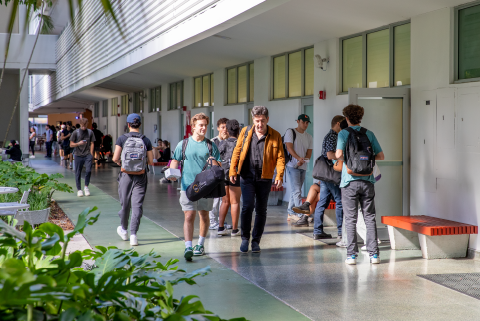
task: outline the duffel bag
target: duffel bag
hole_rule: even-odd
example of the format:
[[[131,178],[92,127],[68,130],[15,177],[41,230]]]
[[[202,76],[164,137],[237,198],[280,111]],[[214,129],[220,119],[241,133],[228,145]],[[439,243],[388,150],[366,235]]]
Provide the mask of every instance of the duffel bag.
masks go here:
[[[212,165],[212,161],[209,160],[202,171],[196,175],[194,182],[187,188],[186,193],[187,198],[192,202],[198,201],[203,198],[212,198],[208,197],[217,187],[220,183],[224,183],[225,178],[225,174],[223,168],[216,165]]]
[[[330,182],[339,185],[341,181],[341,172],[335,171],[333,167],[324,157],[325,156],[320,156],[315,162],[314,167],[312,173],[313,178],[326,182]]]

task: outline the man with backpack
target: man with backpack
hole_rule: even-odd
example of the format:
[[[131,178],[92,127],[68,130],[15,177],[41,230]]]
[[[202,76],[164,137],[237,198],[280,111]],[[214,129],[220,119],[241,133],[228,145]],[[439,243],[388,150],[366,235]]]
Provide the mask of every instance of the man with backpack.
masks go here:
[[[330,234],[325,233],[323,229],[323,222],[324,212],[328,207],[332,198],[336,203],[336,216],[338,232],[338,238],[341,239],[343,218],[343,214],[341,198],[341,192],[339,186],[331,182],[324,181],[320,181],[320,196],[315,209],[314,218],[314,228],[313,235],[314,239],[320,239],[333,238]],[[331,129],[324,138],[322,145],[322,150],[321,154],[328,162],[333,167],[333,160],[336,160],[335,154],[338,134],[341,130],[341,125],[345,118],[344,116],[338,115],[331,120]],[[307,215],[304,215],[293,225],[298,227],[305,226],[309,226]],[[308,209],[308,213],[309,211],[310,204],[307,200],[303,205],[293,209],[297,213]]]
[[[268,198],[271,190],[273,177],[276,168],[275,184],[278,188],[282,186],[285,167],[284,151],[282,145],[282,138],[279,133],[267,125],[269,120],[269,115],[267,107],[262,106],[255,106],[251,112],[254,125],[243,128],[238,140],[232,156],[230,170],[229,174],[231,183],[235,185],[239,177],[236,175],[240,174],[240,184],[243,197],[243,203],[241,215],[241,231],[242,241],[240,249],[241,252],[248,252],[250,237],[253,210],[255,209],[256,216],[252,236],[251,248],[253,253],[257,253],[261,250],[259,245],[264,229],[266,221]]]
[[[118,176],[118,190],[120,202],[122,207],[118,214],[121,220],[121,224],[117,229],[118,234],[123,240],[128,241],[128,226],[130,214],[130,209],[132,209],[132,216],[130,228],[130,243],[133,247],[138,245],[137,233],[139,228],[141,218],[143,214],[143,203],[145,196],[148,182],[147,175],[148,165],[153,165],[153,158],[152,145],[150,140],[139,132],[139,128],[141,124],[141,117],[134,113],[127,116],[127,124],[129,128],[129,133],[122,135],[117,139],[113,159],[114,162],[121,166],[121,170]]]
[[[352,265],[356,264],[356,255],[358,252],[356,226],[358,215],[358,204],[361,207],[363,214],[367,230],[366,244],[370,257],[370,263],[375,264],[380,264],[379,250],[377,240],[376,215],[375,205],[374,201],[375,193],[374,185],[375,181],[373,170],[376,160],[383,160],[385,157],[380,145],[374,133],[360,126],[361,121],[364,115],[364,108],[357,105],[349,105],[343,109],[343,114],[346,118],[349,127],[341,131],[338,135],[336,158],[340,160],[344,160],[340,188],[342,188],[342,203],[344,212],[347,235],[347,255],[346,264]]]
[[[210,159],[213,165],[221,166],[220,161],[220,155],[217,146],[210,140],[205,137],[209,123],[209,118],[203,113],[199,113],[192,117],[191,122],[193,135],[177,144],[173,158],[170,164],[170,168],[177,169],[181,161],[182,165],[181,188],[179,201],[185,216],[184,227],[185,249],[184,256],[187,261],[191,261],[193,256],[201,256],[205,254],[204,243],[209,227],[209,212],[213,207],[213,198],[203,198],[193,202],[188,199],[186,192],[188,187],[194,182],[197,175],[202,172],[206,164]],[[200,217],[200,227],[198,243],[195,247],[192,247],[193,234],[195,217],[197,212]],[[168,179],[175,181],[175,178]]]
[[[85,196],[90,196],[90,192],[88,187],[90,179],[93,156],[95,137],[92,131],[87,128],[88,123],[88,119],[82,118],[80,121],[80,128],[75,130],[71,135],[69,144],[71,148],[74,148],[75,164],[75,175],[77,191],[77,197],[83,197],[84,195],[81,188],[81,174],[85,164],[85,186],[84,188]]]
[[[292,128],[287,130],[284,136],[284,143],[287,150],[285,157],[287,175],[290,191],[290,198],[287,211],[288,213],[288,220],[298,221],[301,216],[297,215],[293,210],[293,207],[302,205],[301,193],[305,178],[307,167],[308,166],[307,161],[311,158],[313,147],[313,137],[309,134],[306,131],[311,122],[309,116],[305,114],[298,115],[297,123],[298,127],[294,129]]]

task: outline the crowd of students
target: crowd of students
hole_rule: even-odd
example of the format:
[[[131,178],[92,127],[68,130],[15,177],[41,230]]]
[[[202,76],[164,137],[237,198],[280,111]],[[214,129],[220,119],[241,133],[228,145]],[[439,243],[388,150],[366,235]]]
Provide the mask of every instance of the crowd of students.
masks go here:
[[[302,204],[301,191],[313,149],[313,137],[306,132],[312,121],[304,113],[297,118],[297,128],[288,129],[284,137],[269,125],[269,110],[263,106],[256,106],[251,110],[253,125],[240,129],[239,121],[222,118],[217,122],[218,136],[211,140],[205,138],[210,120],[205,114],[199,113],[191,119],[192,135],[177,144],[169,168],[176,169],[182,166],[180,204],[184,214],[185,259],[191,261],[194,256],[205,255],[205,240],[209,228],[216,229],[219,236],[241,236],[240,251],[258,253],[266,222],[268,200],[272,185],[282,187],[285,169],[290,193],[287,219],[294,226],[307,226],[313,221],[314,226],[313,239],[333,238],[330,234],[325,233],[323,225],[323,215],[331,200],[335,200],[339,245],[347,248],[346,264],[356,264],[357,244],[356,227],[359,213],[364,217],[366,247],[372,264],[380,263],[377,239],[373,166],[376,160],[384,160],[384,154],[374,133],[360,126],[365,111],[361,106],[349,105],[343,109],[343,115],[336,115],[331,122],[331,128],[323,140],[321,154],[335,170],[341,172],[340,184],[324,181],[316,182],[309,191],[306,202]],[[123,167],[119,177],[119,194],[123,209],[119,213],[122,225],[116,230],[122,239],[128,240],[128,221],[131,206],[133,209],[130,241],[133,246],[139,244],[136,236],[143,211],[142,207],[147,185],[146,170],[147,164],[153,164],[153,148],[148,138],[138,134],[141,119],[137,114],[130,114],[127,119],[131,134],[123,135],[117,140],[114,161]],[[225,196],[219,199],[207,198],[191,201],[187,196],[187,188],[194,182],[195,177],[205,169],[207,162],[217,166],[222,166],[226,172]],[[136,137],[142,140],[140,144],[145,152],[143,165],[132,165],[134,160],[128,158],[131,148],[125,153],[124,146],[134,146],[125,142]],[[193,246],[194,222],[198,212],[200,227],[198,242]],[[367,146],[358,158],[354,148],[358,148],[356,140]],[[232,226],[226,224],[226,214],[231,208]],[[314,217],[310,219],[311,205],[316,202]],[[361,164],[364,168],[361,173],[357,172]],[[252,231],[252,222],[254,209],[255,217]],[[130,166],[133,171],[123,169]],[[174,182],[176,177],[169,177]],[[241,207],[240,198],[244,201]]]

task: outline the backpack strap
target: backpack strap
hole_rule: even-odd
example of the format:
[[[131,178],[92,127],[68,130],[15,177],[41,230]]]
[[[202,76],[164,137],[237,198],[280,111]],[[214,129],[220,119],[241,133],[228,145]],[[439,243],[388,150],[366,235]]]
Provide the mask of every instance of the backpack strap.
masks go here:
[[[296,137],[296,133],[295,129],[292,128],[291,131],[292,131],[293,139],[293,145],[295,143]]]
[[[363,127],[361,127],[359,131],[363,134],[366,134],[367,133],[367,129]]]
[[[182,154],[181,167],[181,171],[183,177],[184,162],[186,157],[186,154],[185,154],[188,143],[188,138],[187,138],[183,140],[182,145]]]
[[[212,156],[213,150],[212,141],[210,139],[206,138],[205,139],[205,140],[207,144],[209,151],[209,156]]]

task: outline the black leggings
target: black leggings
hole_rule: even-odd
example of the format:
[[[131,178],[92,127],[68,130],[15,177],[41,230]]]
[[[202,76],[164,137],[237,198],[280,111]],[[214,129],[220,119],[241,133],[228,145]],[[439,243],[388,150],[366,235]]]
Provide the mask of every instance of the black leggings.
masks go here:
[[[36,154],[35,153],[35,141],[30,141],[30,144],[29,145],[32,152],[32,155]]]

